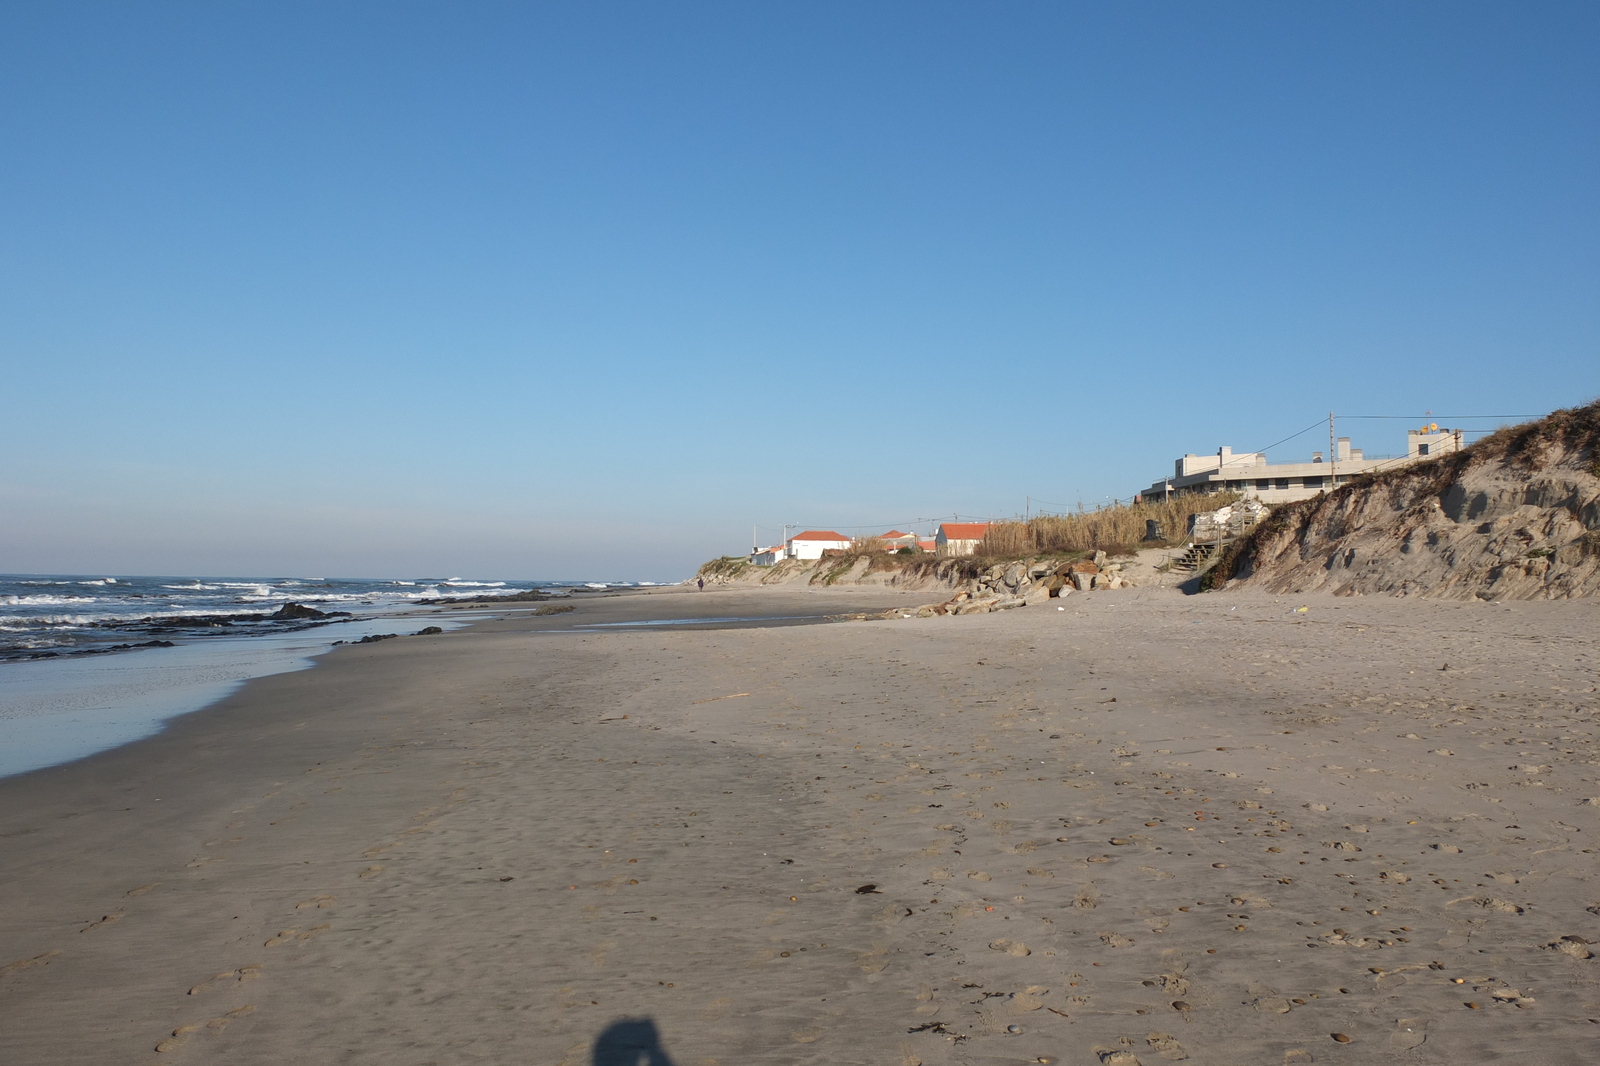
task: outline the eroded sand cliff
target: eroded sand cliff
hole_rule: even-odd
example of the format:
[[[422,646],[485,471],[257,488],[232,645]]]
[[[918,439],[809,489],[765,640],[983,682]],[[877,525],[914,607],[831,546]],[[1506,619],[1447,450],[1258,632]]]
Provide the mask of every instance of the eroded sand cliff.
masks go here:
[[[1499,432],[1458,453],[1431,462],[1364,479],[1335,492],[1280,509],[1219,563],[1213,583],[1280,592],[1324,591],[1346,595],[1385,593],[1457,599],[1547,599],[1589,596],[1600,589],[1600,405],[1593,403]]]

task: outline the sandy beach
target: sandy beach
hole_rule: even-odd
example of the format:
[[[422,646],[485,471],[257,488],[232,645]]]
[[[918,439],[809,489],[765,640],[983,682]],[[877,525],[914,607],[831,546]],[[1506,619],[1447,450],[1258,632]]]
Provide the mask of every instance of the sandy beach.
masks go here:
[[[708,629],[587,625],[689,617],[800,616],[925,602],[927,594],[860,589],[726,589],[591,598],[566,616],[513,616],[454,632],[337,649],[311,670],[264,678],[147,741],[0,783],[0,1048],[20,1063],[744,1064],[749,1063],[1459,1063],[1600,1061],[1600,936],[1597,680],[1600,605],[1591,600],[1502,604],[1123,589],[977,617]]]

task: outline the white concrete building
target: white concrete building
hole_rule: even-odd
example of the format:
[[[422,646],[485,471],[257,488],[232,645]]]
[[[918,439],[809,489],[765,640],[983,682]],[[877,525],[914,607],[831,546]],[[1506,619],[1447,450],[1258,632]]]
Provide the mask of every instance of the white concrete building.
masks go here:
[[[777,545],[763,549],[753,551],[750,557],[750,563],[759,566],[772,566],[785,559],[785,549],[783,545]]]
[[[1174,477],[1156,482],[1139,494],[1144,501],[1189,493],[1238,492],[1271,505],[1309,498],[1363,474],[1396,468],[1461,449],[1463,432],[1430,425],[1407,433],[1408,450],[1405,455],[1366,457],[1362,450],[1352,448],[1348,437],[1337,438],[1337,454],[1329,460],[1318,450],[1308,462],[1269,463],[1263,453],[1235,453],[1225,445],[1214,455],[1186,455],[1175,461]]]
[[[832,531],[809,530],[797,534],[785,543],[785,557],[790,559],[813,560],[821,558],[825,550],[847,550],[851,545],[851,539]]]
[[[989,528],[989,523],[942,523],[939,527],[935,539],[936,550],[939,555],[954,556],[963,556],[972,555]]]

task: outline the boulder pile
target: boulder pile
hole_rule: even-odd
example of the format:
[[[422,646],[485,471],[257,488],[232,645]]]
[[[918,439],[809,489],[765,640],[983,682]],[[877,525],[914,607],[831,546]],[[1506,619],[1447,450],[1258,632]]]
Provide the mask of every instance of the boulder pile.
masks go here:
[[[1219,538],[1229,539],[1243,535],[1256,527],[1270,513],[1270,509],[1253,497],[1247,497],[1216,510],[1207,512],[1198,512],[1190,516],[1187,535],[1191,541],[1207,541]]]
[[[1053,598],[1064,598],[1080,591],[1124,588],[1130,585],[1123,578],[1123,564],[1109,561],[1105,552],[1097,551],[1092,559],[1060,564],[1053,561],[999,563],[984,569],[944,602],[891,610],[878,615],[850,617],[895,618],[988,613],[1044,603]]]

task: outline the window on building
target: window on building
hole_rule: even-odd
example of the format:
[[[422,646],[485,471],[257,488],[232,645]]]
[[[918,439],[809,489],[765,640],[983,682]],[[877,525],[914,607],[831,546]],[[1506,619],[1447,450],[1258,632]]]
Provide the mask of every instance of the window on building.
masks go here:
[[[1320,476],[1313,477],[1308,476],[1303,479],[1304,488],[1322,488],[1324,484],[1324,478]]]
[[[1272,486],[1272,479],[1262,478],[1260,479],[1256,479],[1255,484],[1256,489],[1261,490],[1269,490]]]
[[[1429,455],[1430,444],[1422,443],[1419,446],[1419,456],[1425,456]]]
[[[1276,488],[1282,490],[1287,490],[1291,488],[1291,478],[1276,478]]]

